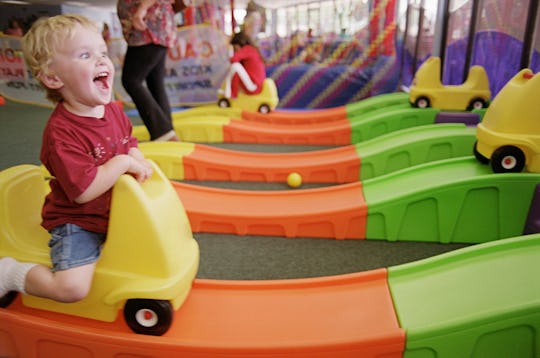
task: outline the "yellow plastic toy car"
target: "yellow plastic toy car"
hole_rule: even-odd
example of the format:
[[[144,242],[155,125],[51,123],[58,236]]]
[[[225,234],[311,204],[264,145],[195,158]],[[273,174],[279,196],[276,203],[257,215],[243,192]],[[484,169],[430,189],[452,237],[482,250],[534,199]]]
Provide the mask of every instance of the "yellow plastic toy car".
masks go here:
[[[129,175],[121,176],[113,189],[109,229],[106,242],[97,265],[92,287],[88,296],[79,302],[66,304],[29,295],[22,295],[22,302],[26,306],[110,322],[116,320],[119,310],[123,308],[125,321],[134,332],[151,335],[163,335],[172,323],[174,310],[179,308],[189,293],[198,268],[199,258],[198,244],[193,238],[189,222],[182,204],[168,179],[154,163],[154,175],[142,185]],[[0,256],[10,256],[25,262],[33,262],[50,265],[49,250],[47,246],[49,235],[41,226],[41,210],[48,188],[41,168],[33,165],[19,165],[0,172]],[[17,293],[11,292],[0,298],[0,306],[4,307],[10,304]]]
[[[486,112],[482,121],[477,127],[477,141],[474,148],[474,153],[477,159],[483,163],[490,163],[494,173],[511,172],[520,172],[526,167],[529,172],[540,173],[540,122],[538,116],[540,112],[540,102],[538,98],[540,91],[540,76],[535,74],[529,69],[523,69],[510,80],[497,95],[490,107]]]
[[[411,104],[419,108],[424,108],[431,107],[443,110],[469,110],[485,108],[489,105],[491,94],[489,87],[489,81],[486,73],[483,67],[479,66],[472,66],[465,82],[461,85],[442,85],[440,79],[440,58],[436,57],[430,57],[422,64],[416,73],[411,86],[409,94],[409,100]]]
[[[268,113],[276,108],[279,102],[278,92],[274,80],[270,78],[266,78],[263,83],[263,87],[261,93],[257,94],[248,94],[240,90],[236,99],[230,99],[226,98],[221,95],[217,103],[220,108],[237,107],[247,111],[257,111],[261,113]]]

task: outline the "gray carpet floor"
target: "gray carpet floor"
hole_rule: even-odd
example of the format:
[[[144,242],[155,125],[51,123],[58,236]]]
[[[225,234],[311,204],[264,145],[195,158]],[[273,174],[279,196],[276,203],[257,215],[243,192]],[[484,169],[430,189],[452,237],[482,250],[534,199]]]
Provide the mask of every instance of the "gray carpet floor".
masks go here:
[[[283,279],[315,277],[357,272],[393,266],[429,257],[466,246],[459,244],[446,244],[415,242],[390,242],[374,240],[344,240],[301,238],[292,238],[196,233],[194,235],[200,246],[200,267],[197,277],[215,279],[254,280]],[[0,170],[20,164],[39,164],[39,153],[42,131],[52,109],[7,101],[5,105],[0,106]],[[235,150],[256,151],[272,151],[281,152],[320,149],[320,147],[304,147],[300,146],[220,144],[216,146]],[[268,190],[287,189],[285,183],[265,183],[189,182],[195,185],[210,185],[224,188]],[[140,118],[135,115],[130,117],[134,124],[141,124]]]

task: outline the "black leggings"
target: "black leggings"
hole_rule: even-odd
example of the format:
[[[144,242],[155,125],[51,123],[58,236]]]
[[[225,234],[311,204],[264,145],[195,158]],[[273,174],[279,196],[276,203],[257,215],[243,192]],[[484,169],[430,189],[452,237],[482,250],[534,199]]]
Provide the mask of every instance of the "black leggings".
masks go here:
[[[159,45],[150,44],[146,45],[133,47],[128,47],[125,56],[122,73],[122,84],[134,103],[142,120],[150,134],[150,139],[153,140],[165,134],[173,129],[170,105],[165,89],[164,79],[165,77],[165,63],[167,52],[167,48]],[[142,83],[146,81],[146,86]]]

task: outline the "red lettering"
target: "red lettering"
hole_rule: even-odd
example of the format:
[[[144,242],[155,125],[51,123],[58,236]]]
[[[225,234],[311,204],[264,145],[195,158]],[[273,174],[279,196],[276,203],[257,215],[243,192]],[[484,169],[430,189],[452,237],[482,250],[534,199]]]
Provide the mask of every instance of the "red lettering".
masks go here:
[[[201,56],[205,58],[208,58],[212,56],[214,52],[213,51],[212,45],[207,41],[205,41],[201,43]]]
[[[169,59],[176,61],[189,58],[208,58],[213,57],[214,53],[212,44],[208,41],[203,41],[199,43],[190,43],[180,42],[175,46],[169,49],[168,54]]]
[[[19,77],[24,78],[24,69],[18,68],[14,69],[6,68],[0,68],[0,71],[3,76],[8,77]]]
[[[182,57],[180,46],[176,45],[168,50],[168,57],[172,60],[177,61],[183,58]]]
[[[185,50],[184,58],[191,58],[189,57],[195,58],[197,57],[197,53],[195,51],[192,46],[192,44],[188,43]]]

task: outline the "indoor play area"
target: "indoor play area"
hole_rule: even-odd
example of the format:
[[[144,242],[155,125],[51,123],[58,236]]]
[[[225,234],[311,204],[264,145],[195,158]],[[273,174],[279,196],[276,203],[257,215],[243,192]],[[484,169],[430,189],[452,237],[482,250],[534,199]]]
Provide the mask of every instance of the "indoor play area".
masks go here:
[[[168,52],[166,84],[174,130],[181,141],[153,142],[131,99],[122,87],[120,76],[125,48],[113,1],[69,2],[43,0],[17,4],[1,2],[0,26],[9,19],[71,13],[83,14],[112,29],[108,49],[115,71],[113,102],[129,116],[141,151],[152,163],[153,175],[143,183],[124,173],[113,186],[107,235],[88,296],[75,303],[63,303],[13,291],[0,298],[0,357],[406,357],[540,357],[540,129],[536,114],[540,107],[540,10],[537,0],[316,0],[246,1],[191,0],[175,17],[180,41]],[[41,225],[42,208],[52,177],[39,160],[43,130],[53,109],[38,81],[31,76],[21,54],[21,37],[0,33],[0,256],[50,266],[48,233]],[[220,93],[228,67],[229,37],[240,28],[251,32],[264,58],[267,76],[260,93],[227,98]]]

